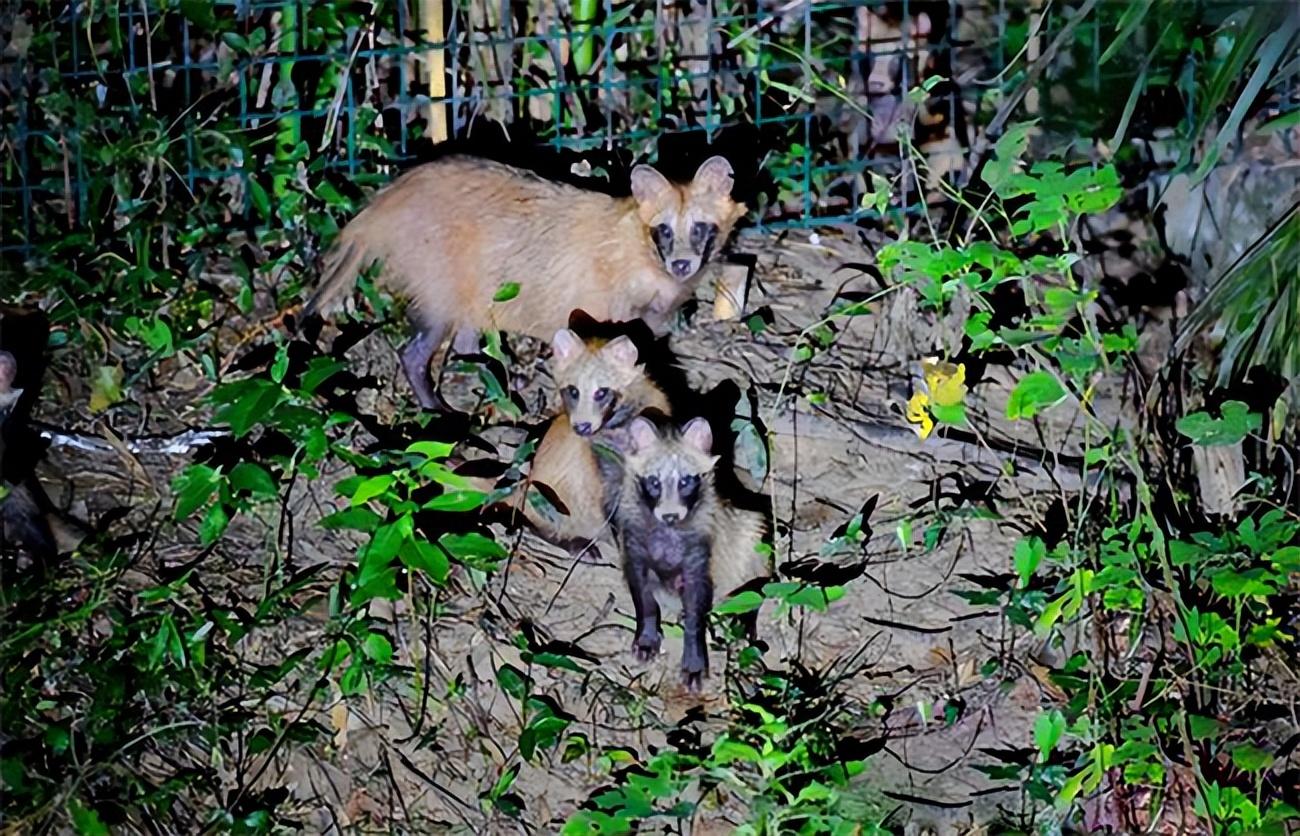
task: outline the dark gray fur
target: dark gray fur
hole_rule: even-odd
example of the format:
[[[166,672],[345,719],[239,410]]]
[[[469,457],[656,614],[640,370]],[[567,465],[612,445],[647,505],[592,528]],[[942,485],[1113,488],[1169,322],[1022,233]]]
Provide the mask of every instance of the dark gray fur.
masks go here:
[[[647,661],[657,655],[662,641],[659,606],[654,594],[657,588],[668,588],[681,598],[684,641],[681,669],[684,685],[697,692],[708,669],[706,632],[713,594],[710,567],[712,544],[711,532],[694,525],[667,525],[659,520],[640,496],[624,496],[617,511],[618,531],[625,577],[633,600],[636,628],[633,649],[639,660]]]

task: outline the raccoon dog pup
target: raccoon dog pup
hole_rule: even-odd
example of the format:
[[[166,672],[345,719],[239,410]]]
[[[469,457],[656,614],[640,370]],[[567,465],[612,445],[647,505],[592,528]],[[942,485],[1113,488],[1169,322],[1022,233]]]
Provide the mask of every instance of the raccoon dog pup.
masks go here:
[[[728,592],[745,581],[766,575],[766,560],[755,551],[766,526],[760,515],[730,506],[715,493],[713,474],[718,458],[712,454],[713,434],[706,419],[694,418],[679,429],[670,425],[659,426],[647,415],[632,420],[623,470],[623,485],[615,515],[625,577],[633,600],[636,623],[633,651],[644,662],[657,655],[662,641],[659,604],[655,593],[664,589],[681,598],[684,641],[681,669],[683,683],[693,692],[699,692],[708,669],[706,630],[716,587]],[[752,635],[753,619],[747,625]]]
[[[618,454],[626,447],[627,424],[648,407],[667,413],[670,407],[663,393],[649,378],[639,361],[637,346],[625,335],[608,341],[583,340],[570,329],[559,329],[552,339],[552,371],[564,407],[547,430],[534,455],[529,480],[549,486],[568,511],[568,516],[552,517],[530,505],[522,488],[509,496],[506,503],[522,513],[543,538],[578,551],[598,539],[609,523],[612,507],[608,497],[621,489],[621,467],[615,455],[595,450],[596,445]]]
[[[716,155],[699,166],[690,184],[673,184],[651,166],[639,165],[631,173],[631,197],[619,198],[551,181],[506,165],[472,157],[452,156],[414,168],[386,187],[342,230],[334,248],[326,256],[322,284],[303,310],[312,316],[350,287],[359,271],[379,259],[383,264],[380,283],[409,302],[414,334],[401,350],[402,367],[421,406],[442,409],[446,406],[430,384],[430,359],[451,334],[459,351],[471,350],[479,332],[491,328],[546,339],[568,323],[570,313],[579,308],[603,322],[644,319],[659,336],[667,332],[673,312],[693,293],[701,268],[723,244],[747,207],[732,200],[733,170],[727,159]],[[494,298],[505,283],[518,284],[516,297],[497,303]]]

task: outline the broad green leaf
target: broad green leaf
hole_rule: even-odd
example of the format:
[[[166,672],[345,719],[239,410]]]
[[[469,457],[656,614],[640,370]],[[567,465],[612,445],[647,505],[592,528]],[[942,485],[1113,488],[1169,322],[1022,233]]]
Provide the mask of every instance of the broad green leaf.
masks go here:
[[[439,544],[453,556],[462,560],[469,558],[487,558],[491,560],[498,560],[507,557],[507,551],[496,541],[480,534],[471,532],[466,534],[457,534],[449,533],[442,535],[439,539]]]
[[[372,632],[367,634],[363,644],[363,651],[368,658],[380,664],[388,664],[392,661],[393,649],[388,637],[376,632]]]
[[[723,601],[714,606],[713,611],[722,614],[740,614],[750,612],[760,608],[765,598],[760,594],[752,590],[746,590]]]
[[[407,539],[401,546],[399,554],[403,564],[412,570],[420,571],[428,575],[433,582],[440,585],[446,582],[450,569],[450,562],[446,552],[436,544],[420,539]]]
[[[1002,195],[1004,189],[1010,182],[1016,166],[1027,149],[1029,132],[1034,128],[1034,122],[1012,124],[995,143],[994,157],[987,161],[981,173],[981,178],[997,193]]]
[[[1247,772],[1258,772],[1267,769],[1272,766],[1275,760],[1274,756],[1270,753],[1251,744],[1243,744],[1232,749],[1232,759],[1235,766],[1240,769]]]
[[[1046,554],[1046,547],[1042,540],[1035,536],[1018,541],[1014,550],[1014,565],[1019,578],[1019,588],[1024,589]]]
[[[497,669],[497,680],[501,687],[508,695],[521,700],[526,696],[528,687],[528,679],[525,674],[512,665],[506,664]]]
[[[432,441],[418,441],[411,444],[406,448],[406,452],[424,456],[429,459],[441,460],[447,458],[454,449],[455,443]]]
[[[271,475],[264,467],[257,463],[245,461],[236,465],[229,475],[229,482],[233,487],[244,490],[254,495],[269,497],[278,496],[278,489]]]
[[[367,479],[356,488],[351,498],[352,506],[358,506],[385,493],[396,478],[390,474],[380,474]]]
[[[493,297],[493,302],[503,302],[511,300],[517,297],[520,291],[520,284],[517,282],[505,282],[499,286]]]
[[[320,522],[321,527],[328,529],[351,529],[368,532],[376,530],[382,518],[368,507],[350,507],[324,517]]]
[[[219,472],[206,465],[197,464],[188,466],[177,480],[174,489],[177,495],[174,517],[178,521],[187,518],[195,511],[204,505],[216,490],[220,479]]]
[[[214,4],[207,0],[180,0],[180,9],[183,15],[192,23],[208,33],[218,30],[218,22],[213,10]]]
[[[1040,412],[1063,401],[1067,395],[1067,391],[1055,376],[1045,371],[1036,371],[1027,375],[1018,382],[1009,399],[1006,412],[1008,418],[1014,420],[1031,418]]]
[[[1066,722],[1062,713],[1057,710],[1039,715],[1035,723],[1034,734],[1035,743],[1039,751],[1039,763],[1045,762],[1060,740],[1066,728]]]
[[[1187,715],[1190,734],[1194,740],[1205,740],[1217,737],[1224,728],[1223,724],[1213,718],[1192,714]]]
[[[1261,419],[1259,415],[1251,412],[1245,403],[1236,400],[1223,403],[1220,408],[1221,418],[1216,419],[1211,417],[1205,412],[1196,412],[1179,419],[1176,424],[1177,431],[1187,437],[1195,444],[1202,446],[1229,446],[1239,443],[1249,434],[1259,429]]]

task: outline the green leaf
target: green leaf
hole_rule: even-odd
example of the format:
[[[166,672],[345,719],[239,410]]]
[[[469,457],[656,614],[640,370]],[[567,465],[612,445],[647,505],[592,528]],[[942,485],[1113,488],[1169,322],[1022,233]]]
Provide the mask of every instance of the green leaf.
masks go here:
[[[1039,751],[1039,763],[1045,762],[1060,740],[1066,728],[1066,722],[1062,713],[1058,709],[1047,713],[1039,715],[1035,723],[1034,734],[1035,743]]]
[[[324,517],[320,522],[321,527],[328,529],[351,529],[366,532],[374,531],[381,521],[381,517],[376,513],[367,507],[350,507]]]
[[[1034,128],[1034,122],[1012,124],[995,144],[995,158],[988,160],[980,176],[995,192],[1002,194],[1002,189],[1010,183],[1016,165],[1027,149],[1029,132]]]
[[[1036,536],[1017,542],[1014,551],[1014,565],[1019,578],[1019,588],[1024,589],[1046,554],[1046,547],[1043,541]]]
[[[1258,772],[1267,769],[1272,766],[1275,760],[1274,756],[1270,753],[1251,744],[1243,744],[1232,749],[1232,759],[1235,766],[1240,769],[1247,772]]]
[[[450,571],[450,562],[446,552],[436,544],[420,539],[407,539],[399,550],[400,560],[411,570],[424,572],[438,585],[444,584]]]
[[[380,633],[372,632],[367,634],[363,644],[363,650],[366,656],[377,663],[386,665],[392,661],[393,649],[387,637]]]
[[[208,511],[200,525],[200,543],[204,546],[212,544],[223,534],[229,524],[229,517],[222,503],[216,502]]]
[[[300,385],[302,391],[312,393],[324,382],[339,372],[347,368],[346,362],[329,358],[317,357],[309,363],[308,368],[302,375]]]
[[[478,558],[487,558],[491,560],[498,560],[507,557],[507,551],[497,541],[473,532],[465,534],[446,533],[439,538],[439,544],[457,559]]]
[[[238,464],[231,472],[229,476],[229,482],[233,487],[247,491],[251,494],[269,497],[278,497],[278,489],[270,473],[260,464],[245,461]]]
[[[966,413],[964,404],[960,403],[949,405],[943,405],[935,403],[930,403],[929,408],[931,414],[937,422],[957,426],[962,426],[966,424]]]
[[[269,221],[272,217],[270,200],[266,191],[262,186],[253,176],[247,179],[249,195],[254,206],[262,218]]]
[[[1264,570],[1259,568],[1240,572],[1225,569],[1213,574],[1212,585],[1216,593],[1230,598],[1265,597],[1276,593],[1275,578]]]
[[[762,760],[762,756],[754,747],[740,741],[724,736],[715,743],[712,750],[713,760],[720,764],[725,765],[737,761],[741,761],[748,764],[759,764]]]
[[[1202,446],[1229,446],[1239,443],[1249,434],[1259,429],[1261,419],[1258,414],[1249,412],[1248,406],[1241,401],[1225,401],[1220,408],[1221,419],[1211,418],[1206,412],[1196,412],[1179,419],[1176,424],[1177,431],[1187,437],[1195,444]]]
[[[206,465],[197,464],[188,466],[176,481],[174,487],[177,497],[173,518],[178,521],[188,518],[195,511],[204,505],[216,490],[220,479],[219,472]]]
[[[356,488],[351,497],[352,506],[358,506],[385,493],[389,487],[394,481],[395,477],[390,474],[381,474],[367,479]]]
[[[218,29],[218,23],[213,11],[213,3],[208,0],[180,0],[180,11],[189,21],[207,32],[212,32]]]
[[[1117,25],[1118,33],[1098,60],[1098,65],[1106,65],[1145,20],[1155,0],[1133,0],[1125,10]]]
[[[1215,719],[1201,715],[1189,714],[1187,716],[1190,733],[1194,740],[1205,740],[1217,737],[1225,726]]]
[[[493,297],[493,302],[503,302],[511,300],[518,296],[520,289],[520,284],[517,282],[505,282],[499,286]]]
[[[481,491],[461,490],[447,492],[433,498],[422,507],[427,510],[435,510],[457,512],[472,510],[481,506],[488,496]]]
[[[81,836],[107,836],[110,832],[108,828],[102,821],[96,811],[83,805],[78,799],[73,798],[69,800],[67,807],[69,816],[76,831]]]
[[[255,379],[240,382],[242,392],[233,403],[223,406],[217,413],[216,418],[228,424],[236,437],[243,436],[283,400],[285,393],[282,387],[268,380]]]
[[[1031,418],[1038,413],[1059,403],[1065,399],[1067,392],[1055,376],[1045,371],[1037,371],[1023,377],[1016,386],[1009,399],[1006,412],[1007,417],[1012,420]]]
[[[448,442],[426,441],[418,441],[409,445],[405,452],[424,456],[429,459],[440,460],[446,459],[455,448],[455,444]]]
[[[512,665],[506,664],[497,669],[497,680],[503,690],[509,695],[521,701],[526,696],[528,688],[528,679],[526,675]]]
[[[761,594],[752,590],[746,590],[725,600],[714,606],[713,611],[720,614],[742,614],[759,609],[765,599]]]

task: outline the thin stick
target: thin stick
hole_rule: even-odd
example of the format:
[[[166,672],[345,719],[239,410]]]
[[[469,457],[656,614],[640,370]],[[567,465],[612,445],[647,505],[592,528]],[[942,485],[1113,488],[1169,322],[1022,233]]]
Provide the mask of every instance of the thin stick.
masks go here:
[[[445,47],[430,49],[427,59],[429,78],[430,111],[429,115],[430,139],[435,143],[445,142],[448,138],[446,106],[441,100],[446,96],[445,79]],[[445,38],[442,0],[423,0],[426,41],[430,43],[445,43]]]

